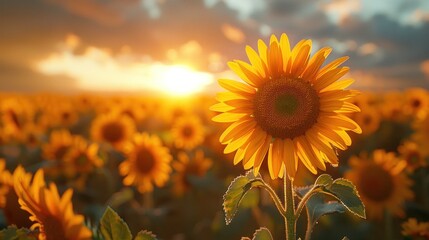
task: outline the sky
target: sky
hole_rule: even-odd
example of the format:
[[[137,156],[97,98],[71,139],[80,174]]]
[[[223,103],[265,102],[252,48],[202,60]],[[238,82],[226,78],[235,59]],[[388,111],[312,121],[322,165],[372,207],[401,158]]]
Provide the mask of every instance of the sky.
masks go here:
[[[287,33],[293,45],[302,39],[313,39],[313,52],[325,46],[330,46],[334,49],[327,61],[346,55],[351,56],[347,64],[351,69],[350,76],[355,78],[354,88],[372,91],[403,90],[412,87],[429,88],[429,0],[423,0],[252,0],[43,0],[0,0],[0,92],[46,92],[73,93],[83,91],[112,92],[132,92],[152,94],[165,93],[184,95],[198,92],[213,93],[219,89],[215,79],[236,77],[225,64],[234,59],[246,60],[245,45],[256,47],[258,38],[268,42],[270,34]]]

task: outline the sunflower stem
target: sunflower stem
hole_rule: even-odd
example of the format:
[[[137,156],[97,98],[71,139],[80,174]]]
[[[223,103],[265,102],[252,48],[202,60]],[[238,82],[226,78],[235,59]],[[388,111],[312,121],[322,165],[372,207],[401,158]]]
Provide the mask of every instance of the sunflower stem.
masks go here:
[[[262,187],[268,192],[279,212],[284,218],[286,218],[286,214],[285,209],[283,206],[283,204],[280,199],[277,195],[275,191],[266,183],[263,180],[263,184]]]
[[[393,238],[392,229],[393,231],[392,221],[392,217],[389,211],[388,210],[384,210],[384,214],[385,230],[385,239],[391,239]]]
[[[285,224],[286,240],[295,240],[296,238],[296,232],[295,234],[296,227],[295,208],[294,197],[293,184],[293,180],[289,179],[285,168],[284,179],[284,187],[285,209],[286,213]]]

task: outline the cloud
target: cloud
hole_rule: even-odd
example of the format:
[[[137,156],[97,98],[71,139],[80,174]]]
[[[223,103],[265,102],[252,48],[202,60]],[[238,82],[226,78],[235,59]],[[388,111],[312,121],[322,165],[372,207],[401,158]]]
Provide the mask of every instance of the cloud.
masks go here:
[[[223,33],[224,34],[226,38],[235,43],[237,43],[239,44],[244,42],[246,38],[244,34],[240,29],[229,24],[223,24],[221,28]]]
[[[71,1],[65,0],[44,0],[49,3],[58,5],[71,12],[72,13],[82,16],[86,18],[92,19],[102,24],[109,25],[118,25],[124,22],[126,8],[129,8],[133,6],[138,6],[136,1],[107,1],[109,2],[94,0],[75,0]]]
[[[143,56],[134,56],[129,51],[119,55],[112,55],[109,51],[94,47],[87,47],[85,51],[81,54],[76,53],[70,49],[64,49],[58,52],[53,53],[47,58],[42,60],[35,65],[35,69],[41,73],[50,76],[61,75],[76,79],[78,89],[97,91],[125,91],[164,92],[176,94],[185,94],[193,92],[200,92],[208,85],[214,82],[214,77],[211,73],[193,70],[190,67],[182,65],[168,65],[158,62],[154,62],[150,58]],[[186,45],[184,51],[198,51],[197,45]]]

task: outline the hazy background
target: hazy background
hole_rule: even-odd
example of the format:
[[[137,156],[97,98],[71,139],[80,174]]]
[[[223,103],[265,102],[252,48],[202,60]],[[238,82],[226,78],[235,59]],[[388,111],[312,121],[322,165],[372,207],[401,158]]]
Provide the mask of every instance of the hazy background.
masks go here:
[[[350,55],[351,76],[356,79],[355,88],[366,90],[400,90],[414,86],[429,88],[429,0],[293,0],[114,0],[0,0],[0,92],[54,92],[71,93],[81,91],[131,91],[145,93],[156,93],[188,86],[184,93],[217,91],[216,78],[232,76],[225,63],[233,59],[246,59],[244,48],[246,44],[255,47],[258,38],[268,41],[270,34],[288,33],[293,45],[303,38],[313,38],[313,52],[327,44],[335,49],[328,60],[344,55]]]

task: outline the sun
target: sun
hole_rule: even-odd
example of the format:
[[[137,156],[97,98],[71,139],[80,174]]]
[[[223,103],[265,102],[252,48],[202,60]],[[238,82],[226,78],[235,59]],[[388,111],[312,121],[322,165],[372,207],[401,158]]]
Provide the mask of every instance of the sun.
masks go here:
[[[170,66],[164,66],[162,70],[157,72],[157,82],[159,89],[169,95],[178,96],[186,96],[201,92],[204,88],[206,86],[213,82],[214,76],[208,72],[204,72],[193,70],[191,67],[183,65],[172,65]]]

